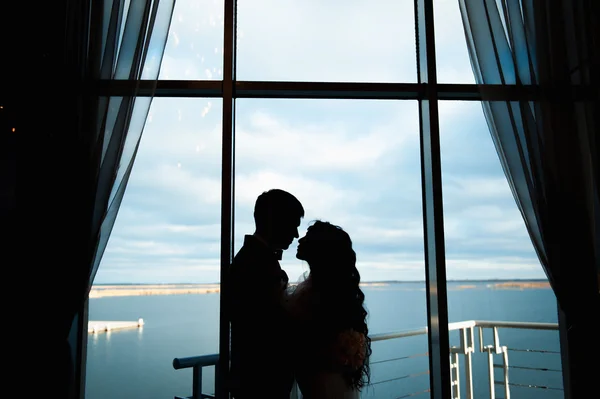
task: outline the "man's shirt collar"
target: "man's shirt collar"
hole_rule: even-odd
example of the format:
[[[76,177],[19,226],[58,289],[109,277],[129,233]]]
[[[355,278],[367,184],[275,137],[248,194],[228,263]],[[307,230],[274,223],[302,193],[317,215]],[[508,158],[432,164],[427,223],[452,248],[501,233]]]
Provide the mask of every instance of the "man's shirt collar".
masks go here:
[[[256,234],[251,235],[246,235],[244,241],[244,245],[248,245],[263,249],[266,252],[273,255],[276,260],[281,260],[282,256],[283,250],[279,249],[275,250],[269,247],[268,243],[263,238]]]

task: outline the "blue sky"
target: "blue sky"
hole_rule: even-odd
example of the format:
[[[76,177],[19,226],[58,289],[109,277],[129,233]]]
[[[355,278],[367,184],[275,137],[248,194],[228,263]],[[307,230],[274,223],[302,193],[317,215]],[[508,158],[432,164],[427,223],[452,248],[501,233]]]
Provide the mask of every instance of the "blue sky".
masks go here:
[[[290,190],[304,205],[307,215],[301,226],[301,235],[312,219],[328,220],[345,228],[353,239],[363,280],[424,280],[424,266],[417,102],[408,101],[274,100],[242,99],[236,103],[236,170],[235,249],[239,249],[244,234],[253,232],[252,208],[257,194],[274,187]],[[108,246],[94,283],[134,283],[215,282],[219,281],[221,99],[155,98],[152,103],[135,166]],[[238,2],[238,79],[245,80],[416,82],[413,0],[333,1],[256,0]],[[544,278],[543,274],[501,168],[479,102],[441,102],[440,107],[447,269],[449,279]],[[222,79],[222,1],[177,0],[160,79]],[[474,83],[456,0],[435,0],[438,76],[441,83]],[[295,259],[295,242],[283,256],[282,266],[294,281],[308,266]]]

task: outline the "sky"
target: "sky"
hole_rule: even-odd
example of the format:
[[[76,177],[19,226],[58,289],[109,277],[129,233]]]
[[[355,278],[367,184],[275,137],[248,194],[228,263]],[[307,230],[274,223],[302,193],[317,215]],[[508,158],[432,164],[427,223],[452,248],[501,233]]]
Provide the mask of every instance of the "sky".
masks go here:
[[[272,187],[288,190],[302,202],[306,213],[299,230],[302,236],[313,220],[327,220],[347,230],[357,253],[357,265],[363,281],[401,280],[424,281],[424,256],[419,149],[418,105],[416,101],[241,99],[236,101],[235,176],[235,252],[240,248],[244,235],[254,232],[252,212],[256,196]],[[140,147],[119,213],[94,283],[211,283],[219,281],[222,100],[212,98],[154,98],[144,129]],[[332,1],[302,0],[240,0],[238,6],[237,78],[241,80],[373,82],[417,82],[413,0]],[[479,102],[440,102],[440,124],[447,279],[500,279],[545,278],[499,161]],[[159,79],[217,80],[222,78],[223,24],[223,0],[177,0]],[[438,78],[441,83],[474,83],[457,0],[434,0]],[[295,258],[296,242],[283,254],[282,266],[294,282],[309,266]]]

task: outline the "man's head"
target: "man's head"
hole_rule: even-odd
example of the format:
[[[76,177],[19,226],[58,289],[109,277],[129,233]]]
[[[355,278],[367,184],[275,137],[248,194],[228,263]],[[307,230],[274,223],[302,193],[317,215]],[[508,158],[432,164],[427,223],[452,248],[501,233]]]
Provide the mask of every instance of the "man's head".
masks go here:
[[[291,194],[283,190],[277,189],[273,189],[264,192],[257,198],[254,210],[254,216],[257,233],[268,242],[271,247],[275,249],[287,249],[294,239],[299,237],[298,230],[301,220],[304,216],[304,208],[298,199]]]

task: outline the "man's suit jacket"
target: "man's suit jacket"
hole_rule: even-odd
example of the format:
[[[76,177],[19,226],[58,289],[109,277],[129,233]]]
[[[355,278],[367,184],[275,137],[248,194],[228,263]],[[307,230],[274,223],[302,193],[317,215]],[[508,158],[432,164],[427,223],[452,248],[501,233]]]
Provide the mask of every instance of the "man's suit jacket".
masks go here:
[[[231,332],[231,369],[230,390],[235,398],[289,398],[293,380],[293,375],[289,358],[289,322],[282,304],[283,293],[288,281],[287,275],[280,267],[277,255],[255,236],[246,235],[243,246],[236,255],[229,269],[231,286],[230,296]]]

